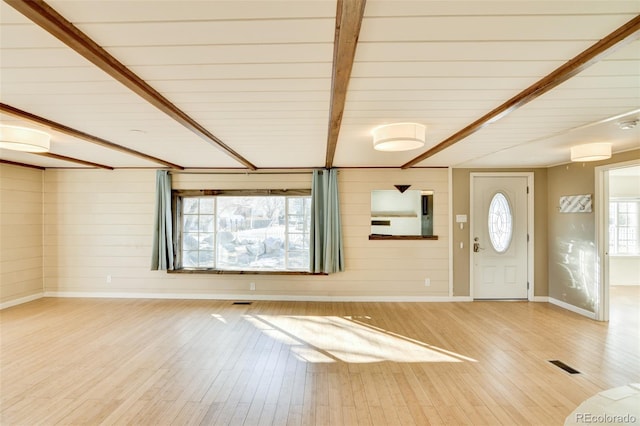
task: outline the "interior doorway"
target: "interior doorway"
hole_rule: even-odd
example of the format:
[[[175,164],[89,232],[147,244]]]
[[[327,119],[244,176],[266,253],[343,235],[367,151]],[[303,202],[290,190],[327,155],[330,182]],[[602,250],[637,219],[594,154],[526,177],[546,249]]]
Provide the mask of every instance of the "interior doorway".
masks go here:
[[[599,282],[600,298],[597,308],[596,318],[601,321],[639,321],[637,313],[640,309],[640,160],[609,165],[596,168],[596,211],[597,243],[600,266]]]

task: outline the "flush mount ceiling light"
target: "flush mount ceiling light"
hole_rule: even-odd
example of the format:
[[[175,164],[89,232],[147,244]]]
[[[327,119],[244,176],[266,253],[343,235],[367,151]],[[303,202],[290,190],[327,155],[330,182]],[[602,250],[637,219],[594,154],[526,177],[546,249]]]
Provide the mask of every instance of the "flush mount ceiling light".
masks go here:
[[[590,144],[578,145],[571,148],[571,161],[580,162],[597,161],[607,159],[611,157],[611,143],[592,143]]]
[[[26,152],[32,152],[36,153],[41,152],[48,152],[50,147],[50,135],[41,131],[33,129],[14,126],[10,126],[0,125],[0,148]]]
[[[372,131],[373,135],[373,143],[374,149],[381,151],[404,151],[411,150],[423,147],[425,143],[425,136],[426,126],[416,123],[395,123],[393,124],[383,125],[376,128]]]

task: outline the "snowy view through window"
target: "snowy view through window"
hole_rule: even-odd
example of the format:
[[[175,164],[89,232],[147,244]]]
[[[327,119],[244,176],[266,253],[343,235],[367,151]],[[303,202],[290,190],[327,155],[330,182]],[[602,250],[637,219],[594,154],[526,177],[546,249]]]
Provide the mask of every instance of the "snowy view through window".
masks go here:
[[[182,201],[182,267],[188,269],[202,269],[286,271],[309,271],[310,196],[248,196],[244,197],[226,196],[208,196],[206,197],[184,197]]]

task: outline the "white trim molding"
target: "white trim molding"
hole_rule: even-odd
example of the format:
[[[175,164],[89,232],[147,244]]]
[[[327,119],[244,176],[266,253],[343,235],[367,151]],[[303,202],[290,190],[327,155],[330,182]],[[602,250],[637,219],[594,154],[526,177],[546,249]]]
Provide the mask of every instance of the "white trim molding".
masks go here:
[[[449,254],[449,267],[448,272],[449,278],[448,282],[449,290],[449,297],[453,297],[453,286],[454,284],[453,279],[454,271],[453,258],[454,254],[453,241],[453,195],[453,168],[448,166],[448,208],[449,212],[448,223],[448,230],[449,242],[448,246]]]
[[[549,297],[547,296],[535,296],[530,300],[533,302],[543,302],[548,303],[549,301]]]
[[[582,315],[591,319],[596,320],[596,314],[587,310],[583,309],[560,300],[549,297],[549,303],[560,307],[575,313]]]
[[[598,272],[596,278],[597,293],[599,298],[595,308],[595,316],[598,321],[609,321],[610,295],[610,270],[608,249],[609,245],[609,234],[608,230],[609,216],[608,212],[609,206],[609,171],[617,169],[640,165],[640,160],[637,159],[628,161],[603,165],[594,168],[595,178],[595,184],[594,199],[595,207],[594,211],[595,221],[595,243],[598,256]]]
[[[26,296],[12,300],[6,302],[0,303],[0,310],[1,310],[14,306],[22,304],[45,297],[43,293],[37,293],[32,295]]]
[[[474,260],[472,248],[475,228],[474,213],[474,202],[473,204],[475,178],[480,177],[525,177],[527,181],[527,233],[528,237],[527,244],[527,279],[528,283],[527,296],[527,301],[534,301],[535,285],[535,260],[534,256],[535,250],[535,211],[534,188],[535,176],[534,172],[471,172],[469,176],[469,199],[470,203],[469,220],[469,272],[470,293],[473,297],[474,291]],[[451,233],[449,238],[452,239]]]
[[[81,292],[52,291],[44,293],[44,297],[74,298],[127,298],[150,299],[185,299],[208,300],[240,300],[271,301],[306,301],[329,302],[472,302],[473,298],[465,296],[346,296],[314,295],[280,295],[236,294],[188,293],[139,293],[117,292]]]

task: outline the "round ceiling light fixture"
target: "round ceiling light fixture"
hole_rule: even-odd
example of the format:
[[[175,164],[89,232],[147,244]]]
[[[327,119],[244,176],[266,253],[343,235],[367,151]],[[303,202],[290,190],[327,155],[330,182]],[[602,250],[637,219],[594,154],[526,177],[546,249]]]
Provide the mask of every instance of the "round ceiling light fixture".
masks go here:
[[[0,125],[0,148],[26,152],[40,153],[49,151],[50,147],[50,135],[44,132],[35,129],[13,126]]]
[[[418,123],[394,123],[377,127],[372,131],[373,137],[373,148],[379,151],[406,151],[420,148],[424,146],[425,140],[426,126]]]
[[[584,162],[604,160],[611,157],[611,143],[592,143],[590,144],[578,145],[571,148],[571,161],[576,162]]]

